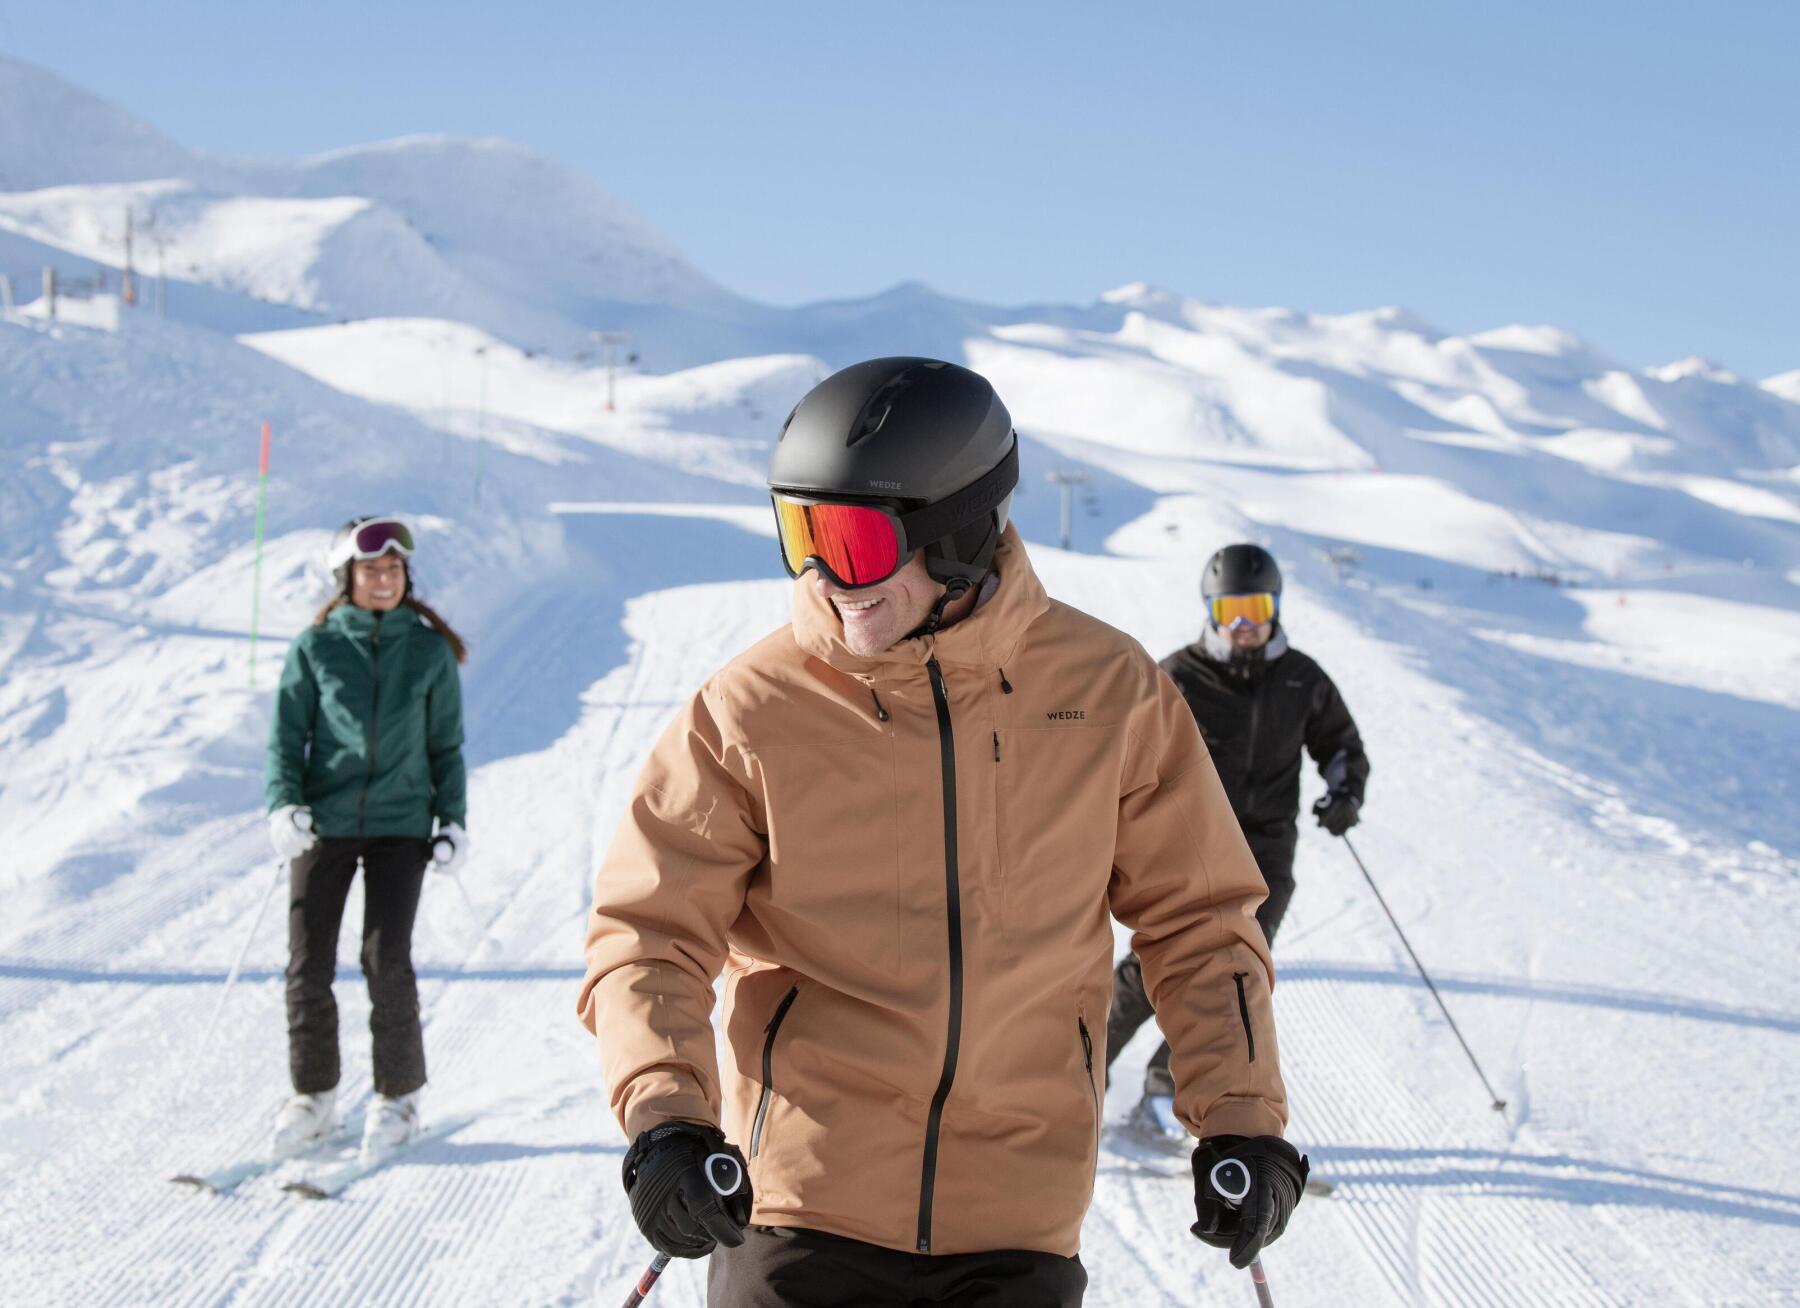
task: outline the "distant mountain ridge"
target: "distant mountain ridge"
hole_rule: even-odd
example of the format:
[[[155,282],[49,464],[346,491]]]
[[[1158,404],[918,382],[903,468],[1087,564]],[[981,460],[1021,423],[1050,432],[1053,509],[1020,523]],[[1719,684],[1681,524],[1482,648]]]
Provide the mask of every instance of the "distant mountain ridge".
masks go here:
[[[211,166],[203,157],[171,140],[139,118],[39,67],[0,55],[0,191],[22,191],[78,183],[138,181],[161,177],[201,178]]]
[[[1022,422],[1055,439],[1310,469],[1441,471],[1450,446],[1544,459],[1612,476],[1790,478],[1800,459],[1800,372],[1757,386],[1699,358],[1638,372],[1558,326],[1515,324],[1455,337],[1397,306],[1335,315],[1214,304],[1139,281],[1102,294],[1092,305],[986,306],[909,282],[871,296],[783,309],[735,296],[692,266],[671,239],[593,181],[521,145],[498,138],[424,135],[337,150],[292,163],[234,161],[187,150],[128,113],[40,69],[0,58],[0,178],[0,267],[26,299],[45,260],[100,276],[123,263],[126,212],[133,214],[139,271],[161,265],[179,282],[174,317],[235,335],[343,322],[398,321],[460,323],[529,355],[592,356],[593,329],[627,330],[645,371],[667,374],[725,360],[782,355],[810,356],[829,369],[870,355],[912,353],[964,359],[995,373]],[[1763,485],[1726,498],[1785,516]],[[1067,373],[1088,379],[1073,391],[1051,383]]]
[[[1137,282],[1106,294],[1090,306],[993,307],[955,299],[913,282],[873,295],[788,309],[762,305],[733,294],[693,266],[670,238],[594,181],[520,144],[500,138],[421,135],[335,150],[295,162],[237,161],[188,149],[124,110],[40,68],[0,56],[0,271],[24,288],[56,250],[71,258],[70,269],[122,267],[126,208],[139,224],[136,266],[153,272],[156,254],[211,325],[236,332],[294,325],[297,319],[436,318],[470,323],[527,349],[572,353],[587,346],[592,329],[629,330],[647,350],[649,366],[664,370],[763,352],[809,352],[834,365],[900,349],[956,356],[970,337],[1031,322],[1090,332],[1115,333],[1130,315],[1206,333],[1249,322],[1277,354],[1321,318],[1284,309],[1232,310]],[[1559,328],[1514,325],[1467,337],[1473,347],[1558,360],[1537,370],[1621,390],[1612,373],[1660,382],[1736,382],[1716,365],[1692,359],[1636,375]],[[1365,322],[1387,338],[1438,348],[1450,337],[1403,309],[1385,308],[1334,319]],[[1799,371],[1773,380],[1762,393],[1800,401]]]
[[[139,270],[152,269],[158,239],[175,277],[334,318],[418,315],[467,318],[523,341],[550,338],[564,345],[615,316],[618,304],[727,310],[736,298],[694,269],[670,240],[594,182],[518,144],[494,138],[420,136],[335,151],[294,163],[235,161],[188,150],[128,113],[40,69],[0,57],[0,229],[99,263],[123,266],[125,209],[133,209]],[[37,270],[0,263],[16,279]]]

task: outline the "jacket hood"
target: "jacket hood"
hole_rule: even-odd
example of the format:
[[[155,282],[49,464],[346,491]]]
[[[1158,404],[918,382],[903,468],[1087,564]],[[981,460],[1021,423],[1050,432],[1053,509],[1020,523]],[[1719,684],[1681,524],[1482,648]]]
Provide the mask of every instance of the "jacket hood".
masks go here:
[[[865,657],[852,652],[844,642],[842,622],[830,601],[819,596],[808,574],[794,581],[792,605],[794,639],[802,651],[855,678],[874,681],[921,666],[934,657],[942,664],[998,669],[1013,657],[1030,625],[1049,609],[1049,599],[1015,527],[1009,522],[995,551],[994,569],[1000,581],[992,597],[961,621],[936,633],[906,638],[879,654]]]

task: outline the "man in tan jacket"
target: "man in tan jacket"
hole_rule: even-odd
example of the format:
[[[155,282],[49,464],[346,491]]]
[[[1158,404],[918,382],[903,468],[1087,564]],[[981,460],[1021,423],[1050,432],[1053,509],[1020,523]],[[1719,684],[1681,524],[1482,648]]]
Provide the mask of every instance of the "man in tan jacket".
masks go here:
[[[1047,596],[1006,513],[1018,474],[1018,444],[1006,410],[984,378],[948,363],[903,357],[857,364],[821,382],[787,419],[769,478],[784,559],[795,580],[792,622],[738,656],[702,687],[654,747],[598,876],[579,1011],[598,1039],[611,1103],[632,1146],[623,1169],[635,1219],[657,1249],[692,1258],[712,1252],[708,1302],[718,1308],[789,1304],[1079,1304],[1087,1278],[1076,1254],[1099,1147],[1114,915],[1127,924],[1172,1055],[1179,1117],[1196,1137],[1196,1236],[1229,1249],[1240,1267],[1282,1231],[1305,1183],[1305,1161],[1279,1137],[1287,1115],[1270,1006],[1271,961],[1253,913],[1266,893],[1193,720],[1175,687],[1131,638]],[[1227,1157],[1241,1161],[1253,1187],[1239,1209],[1212,1189],[1212,1166]],[[727,1065],[721,1077],[710,1016],[721,972]]]

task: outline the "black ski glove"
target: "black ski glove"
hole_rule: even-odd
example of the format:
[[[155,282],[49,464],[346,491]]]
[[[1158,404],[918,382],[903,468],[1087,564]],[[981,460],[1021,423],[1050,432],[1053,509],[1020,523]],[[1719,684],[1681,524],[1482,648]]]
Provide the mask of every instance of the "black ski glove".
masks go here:
[[[1309,1170],[1308,1160],[1277,1136],[1246,1137],[1226,1135],[1203,1139],[1193,1153],[1198,1221],[1189,1229],[1200,1240],[1215,1247],[1228,1249],[1233,1267],[1247,1268],[1265,1246],[1280,1237],[1304,1190]],[[1248,1194],[1234,1203],[1214,1180],[1215,1167],[1226,1160],[1235,1160],[1248,1175]],[[1218,1174],[1225,1192],[1234,1193],[1244,1174],[1230,1175],[1235,1169],[1224,1169]]]
[[[715,1128],[687,1122],[666,1122],[641,1133],[624,1158],[623,1179],[634,1219],[648,1242],[660,1252],[679,1258],[701,1258],[711,1253],[718,1242],[734,1248],[742,1244],[752,1209],[752,1192],[743,1155]]]
[[[1359,822],[1359,812],[1361,801],[1347,791],[1332,791],[1319,799],[1312,808],[1319,825],[1323,827],[1334,837],[1342,837],[1348,830]]]

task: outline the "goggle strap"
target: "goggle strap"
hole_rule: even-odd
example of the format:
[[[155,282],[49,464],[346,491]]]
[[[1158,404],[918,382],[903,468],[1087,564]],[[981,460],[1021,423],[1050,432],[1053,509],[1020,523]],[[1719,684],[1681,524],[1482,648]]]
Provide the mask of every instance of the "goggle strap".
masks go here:
[[[996,466],[968,486],[939,502],[899,515],[906,548],[915,549],[928,545],[949,535],[999,504],[1016,486],[1018,478],[1018,443],[1016,435],[1007,453]]]

